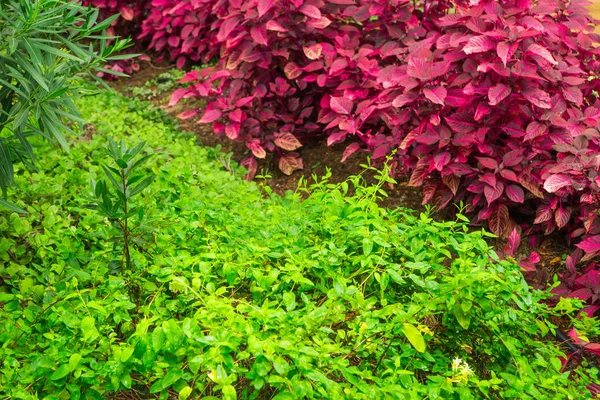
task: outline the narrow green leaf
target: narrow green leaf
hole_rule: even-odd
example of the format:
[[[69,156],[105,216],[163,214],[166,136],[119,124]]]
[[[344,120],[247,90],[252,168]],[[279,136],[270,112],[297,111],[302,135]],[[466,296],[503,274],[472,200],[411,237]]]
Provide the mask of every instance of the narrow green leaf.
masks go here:
[[[28,212],[22,209],[3,199],[0,199],[0,206],[2,206],[11,210],[12,211],[22,214],[28,214]]]
[[[156,176],[152,175],[147,177],[143,180],[130,192],[129,197],[130,197],[134,196],[142,191],[151,184],[154,180]]]

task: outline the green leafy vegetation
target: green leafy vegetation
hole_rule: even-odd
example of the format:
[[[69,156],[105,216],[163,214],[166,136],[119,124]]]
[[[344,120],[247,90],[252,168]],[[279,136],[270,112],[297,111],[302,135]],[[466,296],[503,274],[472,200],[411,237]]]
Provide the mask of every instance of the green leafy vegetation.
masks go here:
[[[68,145],[63,133],[72,131],[71,122],[82,121],[72,100],[73,96],[89,89],[89,84],[80,78],[84,76],[95,78],[93,72],[100,71],[117,74],[102,67],[108,60],[128,59],[131,55],[114,55],[128,46],[129,41],[104,34],[117,16],[98,22],[99,10],[82,6],[76,2],[68,0],[9,0],[0,2],[0,122],[0,188],[5,199],[7,195],[7,188],[14,183],[13,161],[22,161],[33,167],[35,156],[30,140],[31,136],[40,135],[59,144],[68,151]],[[0,204],[16,211],[23,211],[1,198]]]
[[[467,229],[467,218],[438,223],[426,213],[415,215],[404,209],[388,210],[377,206],[387,174],[381,172],[379,185],[367,186],[359,175],[339,184],[328,183],[327,176],[282,197],[238,177],[245,172],[235,165],[224,166],[215,150],[195,146],[193,137],[178,133],[174,125],[144,103],[109,94],[77,100],[83,116],[95,125],[84,127],[85,136],[72,140],[70,158],[34,138],[47,155],[39,161],[39,171],[17,167],[21,187],[17,204],[29,214],[0,213],[0,398],[101,399],[129,390],[144,398],[298,399],[303,398],[349,399],[496,398],[580,399],[592,396],[584,387],[592,381],[586,368],[562,372],[560,349],[554,344],[543,292],[530,290],[514,261],[499,260],[485,240],[489,233]],[[131,217],[128,252],[126,256],[122,223]],[[143,215],[123,209],[130,201],[143,208]],[[118,190],[137,176],[133,185],[142,189]],[[85,208],[95,198],[98,211]],[[594,333],[594,320],[588,319],[588,331]],[[127,175],[139,159],[135,174]],[[153,155],[141,159],[144,149]]]

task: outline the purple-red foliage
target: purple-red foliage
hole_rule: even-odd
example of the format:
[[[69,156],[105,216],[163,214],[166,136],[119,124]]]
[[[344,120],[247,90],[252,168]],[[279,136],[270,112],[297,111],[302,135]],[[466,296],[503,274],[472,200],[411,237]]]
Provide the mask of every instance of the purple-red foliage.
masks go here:
[[[170,60],[176,60],[177,68],[183,68],[187,60],[206,62],[219,53],[219,43],[212,43],[212,35],[208,35],[212,23],[218,20],[217,16],[211,11],[217,2],[213,0],[152,0],[149,14],[142,24],[140,38],[149,39],[149,48],[159,53],[166,53]]]
[[[598,127],[600,109],[593,91],[598,89],[598,79],[592,79],[600,64],[595,58],[599,51],[593,46],[598,40],[584,2],[508,0],[455,2],[456,12],[433,20],[435,26],[408,46],[408,53],[402,61],[385,68],[378,78],[385,88],[374,102],[386,120],[387,130],[365,142],[379,157],[397,149],[398,165],[410,174],[410,185],[424,187],[424,201],[443,207],[451,201],[463,200],[470,210],[478,212],[478,220],[487,220],[492,231],[499,235],[507,235],[513,227],[509,214],[512,209],[523,209],[524,202],[537,213],[534,221],[546,234],[575,222],[582,228],[573,231],[574,237],[596,230],[589,204],[596,205],[598,186],[595,181],[598,170]]]
[[[221,58],[216,67],[201,72],[193,71],[184,78],[184,82],[193,82],[188,89],[179,89],[173,94],[172,104],[184,97],[207,97],[211,99],[200,122],[213,123],[214,130],[234,140],[243,140],[254,156],[243,161],[253,174],[256,168],[255,158],[264,158],[269,151],[277,154],[280,169],[287,175],[303,166],[295,150],[308,141],[327,136],[329,144],[342,142],[348,134],[362,138],[373,133],[372,128],[362,129],[374,109],[364,110],[361,101],[376,98],[379,86],[377,79],[384,54],[399,54],[402,50],[401,40],[411,30],[424,31],[411,0],[376,1],[331,0],[255,1],[212,1],[185,3],[185,19],[211,21],[209,27],[187,27],[185,39],[213,49],[206,58],[216,54]],[[172,30],[173,25],[181,27],[183,23],[179,18],[176,25],[171,19],[164,30],[155,30],[158,40],[166,39],[162,32],[173,32],[163,43],[182,41],[184,30]],[[170,15],[166,8],[153,11],[155,15]],[[352,145],[346,156],[359,147]],[[174,57],[180,57],[180,53],[174,52]],[[156,21],[152,25],[164,26]]]
[[[99,19],[101,20],[117,14],[121,16],[115,20],[107,31],[107,35],[117,35],[123,37],[130,37],[135,40],[141,31],[141,26],[151,2],[151,0],[81,0],[84,5],[98,8],[100,10]],[[122,73],[129,74],[140,69],[140,67],[136,60],[129,59],[127,60],[116,61],[104,67]],[[101,71],[98,75],[105,79],[116,79],[115,75],[105,74]]]

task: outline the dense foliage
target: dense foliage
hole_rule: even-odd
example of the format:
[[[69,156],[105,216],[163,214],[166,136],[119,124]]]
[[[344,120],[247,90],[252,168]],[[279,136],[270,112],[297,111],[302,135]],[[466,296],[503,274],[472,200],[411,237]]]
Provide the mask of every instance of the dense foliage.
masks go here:
[[[112,55],[126,47],[127,40],[114,40],[110,46],[105,42],[112,37],[102,32],[110,26],[111,18],[98,22],[99,11],[78,5],[70,1],[42,0],[11,0],[0,2],[0,24],[2,35],[0,42],[0,103],[2,111],[0,115],[0,188],[6,198],[7,189],[13,182],[13,162],[19,160],[30,164],[34,162],[34,153],[28,138],[38,134],[57,142],[66,150],[68,146],[62,133],[71,131],[70,122],[80,120],[71,98],[82,90],[82,76],[96,70],[103,70],[104,63],[109,59],[128,57]],[[0,201],[5,206],[12,206],[4,200]]]
[[[383,163],[391,153],[390,173],[409,175],[411,185],[423,187],[424,201],[440,208],[463,200],[477,222],[486,222],[493,233],[506,237],[522,228],[533,245],[539,235],[561,230],[584,252],[570,258],[585,261],[600,255],[599,192],[599,131],[600,104],[597,100],[598,38],[584,0],[493,0],[453,1],[303,0],[287,1],[147,0],[151,7],[136,23],[149,47],[182,66],[188,62],[219,60],[214,67],[188,73],[182,81],[187,86],[174,91],[170,104],[189,97],[207,99],[206,109],[192,108],[180,114],[185,119],[202,112],[200,123],[212,123],[215,132],[245,143],[252,154],[242,162],[254,176],[258,159],[274,153],[284,174],[303,167],[297,150],[310,141],[325,139],[329,145],[350,140],[343,158],[364,150]],[[590,263],[583,274],[570,263],[558,293],[576,296],[595,304],[599,297],[596,281],[597,267]]]
[[[376,205],[386,176],[375,186],[363,186],[360,176],[335,186],[323,180],[282,197],[266,193],[255,184],[241,180],[241,168],[224,168],[216,151],[200,148],[144,104],[107,94],[101,97],[77,100],[84,116],[97,125],[85,127],[85,136],[74,140],[70,159],[48,148],[39,172],[19,171],[28,182],[20,205],[30,213],[26,216],[10,213],[0,214],[0,313],[0,393],[11,398],[104,398],[120,391],[135,390],[138,396],[166,398],[176,392],[180,399],[214,396],[225,398],[457,398],[588,398],[586,368],[571,372],[561,370],[561,352],[550,339],[552,330],[546,307],[538,302],[546,296],[528,287],[513,261],[501,261],[485,242],[485,231],[468,232],[464,221],[436,222],[425,213],[417,217],[403,210],[386,210]],[[104,205],[112,198],[131,200],[138,195],[144,211],[132,214],[130,267],[123,267],[124,243],[119,224],[108,223],[126,215],[83,208],[94,198]],[[138,184],[155,172],[156,180],[138,191],[124,189],[125,198],[115,192],[123,184],[115,174],[111,194],[89,188],[90,177],[96,182],[136,163]],[[130,133],[154,146],[131,148],[116,143],[131,140]],[[113,202],[108,211],[122,208]],[[106,134],[116,138],[107,144]],[[122,176],[129,183],[135,178]]]

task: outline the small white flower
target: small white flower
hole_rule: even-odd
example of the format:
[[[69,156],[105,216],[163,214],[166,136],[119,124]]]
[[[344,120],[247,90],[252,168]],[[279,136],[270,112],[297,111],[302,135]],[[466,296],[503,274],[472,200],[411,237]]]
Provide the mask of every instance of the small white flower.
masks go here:
[[[459,358],[455,358],[452,362],[452,370],[453,372],[457,372],[461,365],[463,361]]]

